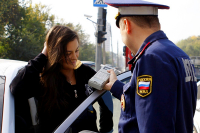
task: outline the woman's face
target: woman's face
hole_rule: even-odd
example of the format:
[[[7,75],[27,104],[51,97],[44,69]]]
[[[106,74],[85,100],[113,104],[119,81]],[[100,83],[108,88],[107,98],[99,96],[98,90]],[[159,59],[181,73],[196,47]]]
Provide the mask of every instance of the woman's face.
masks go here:
[[[63,69],[74,69],[76,65],[77,59],[78,61],[79,53],[79,44],[77,39],[75,39],[67,44],[67,50],[65,54],[66,54],[66,57],[68,57],[67,59],[67,63],[64,56],[63,60]]]

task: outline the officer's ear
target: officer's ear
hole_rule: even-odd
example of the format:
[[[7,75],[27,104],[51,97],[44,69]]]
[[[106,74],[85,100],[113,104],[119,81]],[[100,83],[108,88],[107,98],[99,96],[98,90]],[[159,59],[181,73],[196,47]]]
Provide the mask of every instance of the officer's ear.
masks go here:
[[[128,35],[129,34],[131,33],[131,23],[129,19],[125,18],[123,21],[124,27]]]

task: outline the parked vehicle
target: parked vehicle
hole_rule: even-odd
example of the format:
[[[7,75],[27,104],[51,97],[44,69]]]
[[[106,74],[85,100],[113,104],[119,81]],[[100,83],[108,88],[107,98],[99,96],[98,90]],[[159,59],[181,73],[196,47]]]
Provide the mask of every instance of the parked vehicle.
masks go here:
[[[200,81],[200,56],[191,56],[190,59],[191,57],[191,61],[195,68],[195,75],[197,79],[197,81]]]
[[[128,64],[128,63],[133,57],[132,53],[131,52],[127,46],[124,46],[123,49],[123,55],[125,58],[125,69],[127,70],[131,70],[131,64]]]
[[[198,88],[197,101],[197,102],[195,114],[194,119],[194,126],[193,133],[200,133],[200,82],[199,80],[197,84]]]
[[[95,62],[89,61],[81,61],[82,63],[88,66],[89,66],[95,70]]]
[[[15,111],[16,107],[15,106],[15,102],[14,98],[10,92],[10,90],[9,86],[12,80],[20,69],[24,67],[27,63],[28,62],[18,61],[12,60],[0,59],[0,121],[1,131],[0,133],[15,133]],[[73,123],[89,105],[94,104],[92,105],[96,108],[97,114],[97,125],[99,119],[98,104],[96,104],[97,99],[103,95],[106,91],[104,90],[95,90],[89,97],[67,118],[63,122],[54,132],[57,133],[70,133],[70,127]],[[113,133],[118,133],[118,124],[120,115],[121,105],[120,106],[120,101],[114,97],[113,98],[114,111],[113,118],[114,125],[113,129]],[[195,113],[194,120],[194,133],[200,133],[200,111],[199,104],[200,104],[198,100],[198,107]],[[131,77],[131,73],[132,72],[128,71],[117,76],[117,78],[121,81],[125,83],[129,82]],[[35,114],[34,109],[35,107],[30,104],[30,115]],[[200,99],[200,82],[198,82],[198,87],[199,91],[198,95],[198,99]],[[83,133],[90,132],[88,131],[83,131]],[[35,124],[33,120],[32,121],[33,126]],[[30,116],[30,118],[32,118],[33,119],[34,118]]]

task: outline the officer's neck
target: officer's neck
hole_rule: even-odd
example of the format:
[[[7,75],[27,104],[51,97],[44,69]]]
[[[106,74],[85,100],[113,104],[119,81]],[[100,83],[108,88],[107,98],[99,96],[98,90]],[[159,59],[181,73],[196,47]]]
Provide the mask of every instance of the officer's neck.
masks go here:
[[[132,33],[132,38],[131,38],[133,43],[132,46],[133,46],[131,52],[132,50],[133,54],[136,54],[139,49],[143,43],[146,39],[148,37],[155,32],[161,29],[157,28],[158,29],[144,28],[137,27],[136,29],[135,27],[135,31],[134,29]]]

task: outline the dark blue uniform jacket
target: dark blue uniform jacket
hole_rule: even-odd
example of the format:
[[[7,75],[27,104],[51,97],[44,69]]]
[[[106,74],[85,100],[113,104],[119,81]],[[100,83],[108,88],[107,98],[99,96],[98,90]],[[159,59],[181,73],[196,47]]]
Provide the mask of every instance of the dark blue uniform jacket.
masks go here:
[[[124,96],[125,101],[121,100],[122,105],[124,105],[124,109],[125,110],[121,109],[121,114],[119,124],[119,132],[122,133],[189,133],[193,133],[193,118],[196,106],[197,90],[196,78],[194,74],[194,68],[191,62],[189,57],[184,52],[168,39],[163,31],[157,31],[149,36],[144,42],[136,55],[128,64],[133,64],[132,73],[132,77],[129,83],[124,84],[117,80],[111,89],[111,91],[115,97],[119,99]],[[138,55],[149,42],[148,48],[147,46],[143,53],[135,63],[133,63]]]

